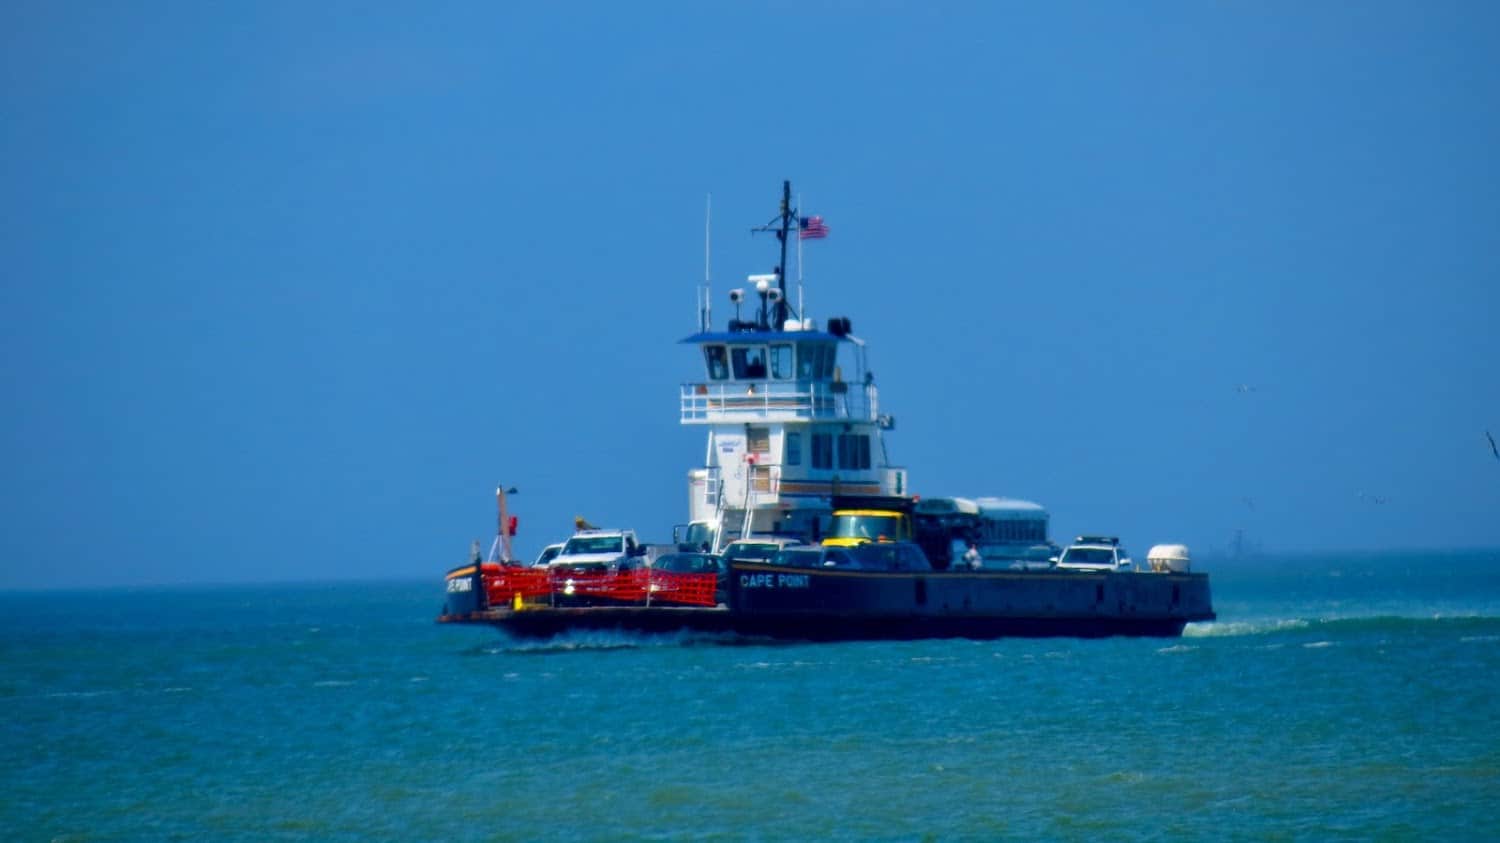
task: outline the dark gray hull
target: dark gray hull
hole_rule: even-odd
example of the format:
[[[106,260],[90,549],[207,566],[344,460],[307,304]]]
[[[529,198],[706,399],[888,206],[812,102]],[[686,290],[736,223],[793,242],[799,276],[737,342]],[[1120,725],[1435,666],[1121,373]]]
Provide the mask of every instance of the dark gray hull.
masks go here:
[[[651,633],[695,631],[761,638],[819,641],[941,638],[1179,636],[1188,622],[1214,620],[1206,574],[1045,572],[897,573],[797,569],[754,564],[735,564],[731,573],[729,606],[715,609],[631,606],[494,608],[443,615],[440,622],[490,624],[519,637],[549,637],[575,630],[614,630]]]

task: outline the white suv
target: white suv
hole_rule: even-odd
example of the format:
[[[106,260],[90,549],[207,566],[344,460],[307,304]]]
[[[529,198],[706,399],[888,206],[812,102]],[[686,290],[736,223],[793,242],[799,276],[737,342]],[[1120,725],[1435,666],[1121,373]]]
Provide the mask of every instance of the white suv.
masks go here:
[[[1100,536],[1078,536],[1073,544],[1067,547],[1060,556],[1054,560],[1058,569],[1088,571],[1110,571],[1133,570],[1134,564],[1125,548],[1120,546],[1118,537]]]

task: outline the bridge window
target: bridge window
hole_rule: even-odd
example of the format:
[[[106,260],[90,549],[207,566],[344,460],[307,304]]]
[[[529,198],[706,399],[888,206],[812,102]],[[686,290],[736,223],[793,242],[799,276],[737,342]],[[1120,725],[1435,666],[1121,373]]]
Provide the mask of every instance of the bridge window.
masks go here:
[[[715,380],[723,380],[727,378],[728,372],[726,349],[721,345],[708,345],[704,347],[709,378]]]
[[[772,377],[779,379],[788,379],[793,376],[792,355],[792,347],[788,344],[775,344],[770,347],[771,353],[771,367]]]
[[[789,466],[798,466],[801,462],[801,450],[800,433],[787,433],[785,436],[785,446],[784,463]]]
[[[827,469],[832,468],[832,433],[812,433],[811,438],[811,467],[815,469]]]
[[[830,343],[803,343],[798,346],[797,378],[807,380],[824,380],[831,377],[834,365],[835,347]]]
[[[860,470],[870,468],[871,454],[869,436],[862,434],[841,434],[838,439],[838,455],[840,468],[844,468]]]
[[[744,346],[731,348],[734,377],[738,380],[756,380],[765,379],[767,374],[766,361],[766,350],[764,346]]]

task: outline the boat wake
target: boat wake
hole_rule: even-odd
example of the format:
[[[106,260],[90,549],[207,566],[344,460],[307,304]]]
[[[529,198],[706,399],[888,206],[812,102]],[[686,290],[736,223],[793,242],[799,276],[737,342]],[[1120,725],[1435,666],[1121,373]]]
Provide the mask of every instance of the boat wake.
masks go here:
[[[487,654],[549,654],[562,652],[662,648],[679,648],[687,646],[737,644],[743,640],[733,633],[684,630],[668,633],[648,633],[619,630],[571,630],[549,638],[524,638],[504,635],[498,645],[485,647],[481,650]]]
[[[1450,615],[1436,614],[1423,617],[1384,615],[1326,618],[1290,618],[1243,621],[1223,621],[1188,624],[1183,633],[1183,638],[1205,638],[1279,635],[1307,632],[1323,637],[1332,634],[1386,633],[1401,634],[1453,631],[1466,641],[1494,639],[1500,640],[1500,617],[1485,615]]]

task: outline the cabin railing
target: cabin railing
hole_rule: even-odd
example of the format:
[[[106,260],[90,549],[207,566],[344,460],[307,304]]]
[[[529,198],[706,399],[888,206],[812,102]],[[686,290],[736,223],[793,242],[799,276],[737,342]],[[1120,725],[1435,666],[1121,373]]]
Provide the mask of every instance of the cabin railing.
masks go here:
[[[878,410],[875,387],[871,384],[856,385],[840,382],[820,383],[763,381],[747,382],[742,381],[727,383],[686,383],[681,386],[681,423],[688,424],[760,419],[769,420],[875,420]]]

